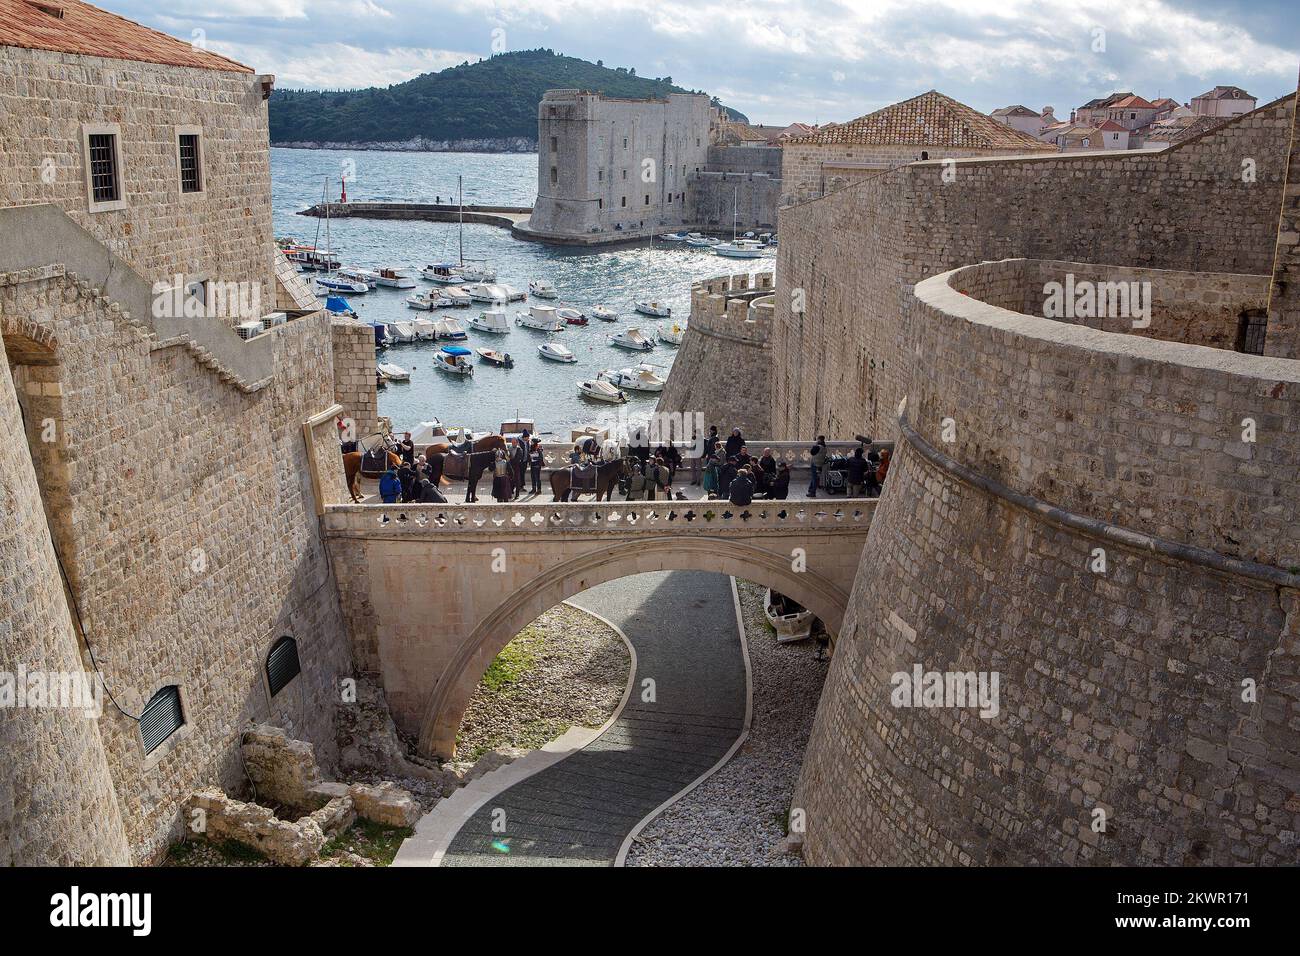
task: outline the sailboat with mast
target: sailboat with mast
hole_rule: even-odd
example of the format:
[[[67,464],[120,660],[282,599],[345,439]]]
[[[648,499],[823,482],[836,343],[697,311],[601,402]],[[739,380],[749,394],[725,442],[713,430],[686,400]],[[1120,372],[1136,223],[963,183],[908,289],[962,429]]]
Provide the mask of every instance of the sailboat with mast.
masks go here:
[[[435,263],[427,266],[421,271],[425,279],[442,284],[479,283],[490,283],[496,280],[497,272],[487,260],[466,260],[464,253],[464,228],[463,177],[458,175],[458,263]]]
[[[733,236],[730,243],[723,243],[713,246],[712,251],[716,254],[724,257],[749,259],[762,257],[765,253],[762,243],[756,240],[738,238],[738,187],[733,187]]]
[[[340,263],[334,257],[332,253],[330,229],[330,204],[328,199],[329,181],[327,176],[324,181],[322,196],[324,211],[325,244],[324,249],[320,251],[323,261],[326,265],[323,272],[315,277],[315,292],[325,294],[341,292],[361,295],[370,291],[370,285],[354,276],[346,276],[339,273]],[[317,240],[319,240],[320,223],[318,222]]]

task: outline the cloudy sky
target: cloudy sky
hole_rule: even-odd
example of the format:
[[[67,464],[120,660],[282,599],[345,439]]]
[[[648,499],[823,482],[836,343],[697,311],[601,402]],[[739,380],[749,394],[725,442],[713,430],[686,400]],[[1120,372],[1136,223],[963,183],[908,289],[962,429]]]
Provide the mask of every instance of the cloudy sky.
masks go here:
[[[635,67],[639,75],[670,76],[681,86],[708,91],[762,123],[843,121],[935,87],[984,112],[1011,103],[1055,107],[1059,116],[1092,97],[1127,88],[1151,98],[1168,95],[1184,101],[1216,84],[1241,85],[1264,102],[1295,90],[1300,62],[1300,23],[1295,0],[796,0],[165,0],[95,0],[99,5],[183,38],[203,37],[209,47],[276,76],[278,87],[343,88],[386,85],[497,51],[542,47],[612,66]]]

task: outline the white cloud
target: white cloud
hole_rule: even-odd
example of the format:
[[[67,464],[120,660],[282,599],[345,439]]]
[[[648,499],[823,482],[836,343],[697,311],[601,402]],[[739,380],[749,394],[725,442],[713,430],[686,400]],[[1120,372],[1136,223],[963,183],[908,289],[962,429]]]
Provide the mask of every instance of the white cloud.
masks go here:
[[[274,72],[278,88],[342,89],[392,85],[425,73],[437,71],[479,57],[460,51],[407,48],[368,50],[342,43],[327,43],[296,46],[289,55],[239,44],[210,42],[209,49],[265,72]]]

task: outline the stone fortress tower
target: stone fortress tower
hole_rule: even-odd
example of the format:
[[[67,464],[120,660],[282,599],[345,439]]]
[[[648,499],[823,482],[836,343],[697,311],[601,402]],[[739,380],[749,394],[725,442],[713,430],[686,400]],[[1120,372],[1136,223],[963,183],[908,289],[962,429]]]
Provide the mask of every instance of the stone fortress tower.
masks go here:
[[[709,146],[711,108],[708,96],[700,94],[671,94],[665,99],[617,99],[578,90],[548,90],[538,106],[539,156],[537,199],[529,223],[516,231],[529,237],[553,241],[604,242],[641,238],[680,228],[689,222],[687,199],[687,175],[705,168]]]

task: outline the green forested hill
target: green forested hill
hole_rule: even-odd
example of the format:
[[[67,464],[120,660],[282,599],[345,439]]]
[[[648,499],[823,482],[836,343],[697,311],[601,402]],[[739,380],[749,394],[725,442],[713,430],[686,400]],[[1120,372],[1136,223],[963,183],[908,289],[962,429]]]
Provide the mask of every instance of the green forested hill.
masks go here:
[[[635,69],[611,68],[544,50],[505,53],[424,75],[391,87],[331,92],[274,90],[269,101],[271,143],[318,142],[403,142],[417,137],[437,141],[478,140],[523,137],[535,141],[537,130],[537,105],[546,89],[579,88],[619,97],[662,97],[671,92],[692,92],[673,85],[671,77],[647,78],[636,76]],[[733,119],[745,120],[741,114],[728,110]]]

